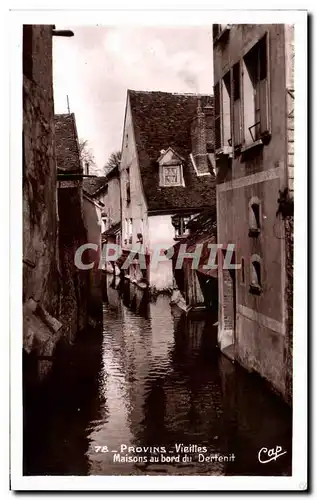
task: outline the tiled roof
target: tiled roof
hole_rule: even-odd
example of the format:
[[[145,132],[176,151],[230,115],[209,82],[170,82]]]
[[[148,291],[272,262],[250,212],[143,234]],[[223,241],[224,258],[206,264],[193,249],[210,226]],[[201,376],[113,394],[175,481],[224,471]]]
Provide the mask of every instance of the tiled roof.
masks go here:
[[[84,178],[83,183],[83,190],[91,196],[93,196],[104,187],[107,185],[107,177],[101,176],[97,177]]]
[[[212,104],[213,97],[209,95],[180,94],[161,92],[129,91],[128,94],[130,101],[134,131],[143,187],[147,202],[149,212],[165,212],[182,209],[201,209],[215,204],[215,180],[213,175],[197,176],[189,156],[192,150],[191,139],[191,123],[197,112],[198,97],[200,97],[202,108],[208,104]],[[176,153],[185,158],[183,168],[185,187],[159,187],[159,171],[157,161],[160,155],[161,150],[172,147]]]
[[[119,171],[118,167],[114,167],[106,176],[98,176],[94,177],[84,178],[83,183],[83,190],[91,196],[95,196],[100,192],[106,187],[108,183],[112,178],[119,177]]]
[[[54,116],[55,126],[55,151],[57,168],[59,172],[73,172],[82,173],[82,167],[79,152],[78,139],[75,119],[75,115],[73,113],[69,114],[58,114]]]

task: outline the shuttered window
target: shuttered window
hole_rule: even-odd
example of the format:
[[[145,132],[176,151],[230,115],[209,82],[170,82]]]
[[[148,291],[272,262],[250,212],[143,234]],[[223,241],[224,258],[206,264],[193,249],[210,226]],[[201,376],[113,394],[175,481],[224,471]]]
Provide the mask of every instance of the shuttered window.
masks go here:
[[[236,148],[242,145],[242,132],[241,109],[241,92],[240,63],[238,62],[233,66],[232,75],[233,97],[233,146]]]
[[[219,81],[214,87],[214,94],[215,116],[215,148],[216,150],[221,148],[222,143],[221,124],[221,101],[220,90],[220,86]]]
[[[245,88],[247,89],[244,94],[245,106],[247,113],[245,116],[246,125],[245,129],[246,137],[246,142],[256,141],[269,133],[270,129],[268,81],[268,45],[267,34],[248,52],[244,59],[246,69],[245,80]],[[251,100],[253,101],[253,106],[248,105]],[[252,95],[250,91],[251,87],[253,90]],[[248,87],[248,80],[251,82]]]
[[[223,123],[222,127],[223,131],[223,137],[222,146],[228,147],[232,145],[231,128],[231,73],[229,70],[224,76],[222,82],[222,117]]]
[[[130,172],[129,168],[128,167],[126,172],[127,172],[126,189],[126,197],[127,205],[129,205],[131,201],[131,196],[130,179]]]

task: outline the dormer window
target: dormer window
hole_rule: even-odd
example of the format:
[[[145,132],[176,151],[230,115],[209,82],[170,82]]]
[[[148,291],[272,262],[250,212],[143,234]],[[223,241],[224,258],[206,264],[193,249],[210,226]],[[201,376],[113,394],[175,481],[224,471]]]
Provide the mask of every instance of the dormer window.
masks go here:
[[[178,186],[184,186],[183,171],[183,159],[178,155],[175,152],[171,147],[166,150],[162,150],[160,158],[158,159],[159,167],[159,183],[161,187]]]
[[[164,186],[174,186],[181,185],[181,165],[177,165],[173,166],[164,165],[162,166],[163,176],[163,182]]]

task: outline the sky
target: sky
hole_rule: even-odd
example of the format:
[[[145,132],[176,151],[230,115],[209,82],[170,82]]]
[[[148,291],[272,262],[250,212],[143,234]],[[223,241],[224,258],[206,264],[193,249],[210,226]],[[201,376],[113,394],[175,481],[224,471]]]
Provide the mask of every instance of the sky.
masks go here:
[[[127,89],[140,90],[156,90],[176,92],[213,93],[213,65],[212,26],[204,27],[130,27],[122,26],[114,27],[106,26],[67,27],[56,25],[57,29],[70,29],[75,33],[73,38],[54,37],[53,56],[54,88],[54,99],[55,113],[67,113],[67,95],[69,100],[70,111],[75,113],[79,139],[87,140],[93,153],[100,174],[111,153],[121,149]]]

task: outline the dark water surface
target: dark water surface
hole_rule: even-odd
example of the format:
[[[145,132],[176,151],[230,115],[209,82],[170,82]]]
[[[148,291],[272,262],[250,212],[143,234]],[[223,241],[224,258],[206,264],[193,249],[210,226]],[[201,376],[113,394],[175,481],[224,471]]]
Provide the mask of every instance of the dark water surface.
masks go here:
[[[41,397],[25,404],[24,473],[30,475],[131,475],[140,474],[291,475],[292,435],[291,411],[262,382],[225,358],[216,348],[216,318],[204,313],[187,317],[169,304],[169,296],[159,296],[155,302],[149,302],[145,292],[127,284],[118,291],[112,276],[108,276],[105,290],[103,314],[103,332],[85,332],[68,354],[61,357]],[[280,445],[286,453],[266,464],[259,463],[258,453],[261,448],[275,448]],[[175,445],[189,446],[189,450],[176,450]],[[160,450],[146,449],[160,446]],[[189,461],[183,462],[185,454]]]

